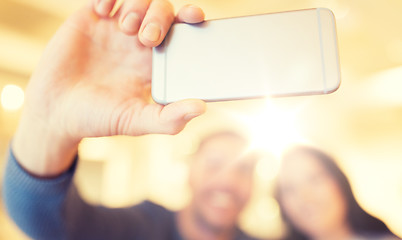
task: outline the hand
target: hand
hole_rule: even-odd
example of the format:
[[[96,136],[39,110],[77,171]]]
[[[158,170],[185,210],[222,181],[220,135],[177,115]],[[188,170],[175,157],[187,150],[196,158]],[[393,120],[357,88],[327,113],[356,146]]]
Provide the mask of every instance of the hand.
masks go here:
[[[150,102],[151,60],[152,47],[159,45],[163,40],[175,18],[171,4],[164,0],[126,0],[116,14],[109,16],[116,0],[92,0],[90,4],[68,19],[64,25],[60,28],[47,47],[36,71],[33,75],[27,88],[26,97],[26,104],[19,127],[14,138],[13,145],[14,153],[22,166],[32,173],[41,176],[55,176],[66,170],[71,164],[79,143],[85,137],[96,137],[116,135],[129,135],[134,136],[151,133],[160,133],[175,134],[182,130],[187,122],[205,111],[205,103],[199,100],[186,100],[164,106]],[[187,6],[179,11],[176,20],[193,23],[203,21],[204,15],[198,7]]]

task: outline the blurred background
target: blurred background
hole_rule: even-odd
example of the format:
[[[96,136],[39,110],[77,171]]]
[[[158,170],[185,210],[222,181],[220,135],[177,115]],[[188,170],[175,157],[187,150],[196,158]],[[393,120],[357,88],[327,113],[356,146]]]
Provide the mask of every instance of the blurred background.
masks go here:
[[[80,147],[81,159],[75,181],[84,197],[92,203],[115,207],[126,206],[147,199],[151,199],[171,209],[180,209],[190,198],[186,180],[188,172],[187,161],[196,146],[200,135],[231,123],[242,126],[253,138],[253,144],[269,153],[269,157],[260,161],[257,167],[255,195],[241,218],[241,226],[254,235],[260,237],[280,237],[284,230],[277,203],[272,197],[272,188],[278,165],[278,156],[288,144],[303,142],[313,144],[334,156],[349,178],[359,202],[365,210],[385,221],[394,233],[402,236],[402,32],[402,0],[377,1],[373,0],[246,0],[217,1],[213,0],[173,0],[176,10],[188,2],[202,6],[208,19],[320,7],[330,8],[336,16],[342,77],[342,84],[338,91],[330,95],[250,100],[216,103],[210,103],[207,114],[191,123],[177,136],[154,135],[134,138],[119,137],[84,140]],[[86,2],[81,0],[64,1],[60,0],[0,0],[0,92],[1,96],[0,115],[0,172],[2,176],[9,143],[18,123],[26,85],[45,46],[60,24],[73,12]],[[2,206],[0,212],[0,239],[28,239],[11,223]]]

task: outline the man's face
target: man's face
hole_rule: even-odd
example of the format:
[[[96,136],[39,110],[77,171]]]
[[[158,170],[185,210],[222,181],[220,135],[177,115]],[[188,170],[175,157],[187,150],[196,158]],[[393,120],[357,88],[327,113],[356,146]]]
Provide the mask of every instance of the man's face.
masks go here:
[[[236,224],[239,214],[249,200],[253,183],[253,175],[255,163],[255,159],[246,154],[247,146],[245,140],[231,135],[218,135],[204,143],[196,154],[191,170],[190,183],[193,193],[193,200],[191,205],[195,218],[207,227],[215,229],[217,231],[230,229]]]

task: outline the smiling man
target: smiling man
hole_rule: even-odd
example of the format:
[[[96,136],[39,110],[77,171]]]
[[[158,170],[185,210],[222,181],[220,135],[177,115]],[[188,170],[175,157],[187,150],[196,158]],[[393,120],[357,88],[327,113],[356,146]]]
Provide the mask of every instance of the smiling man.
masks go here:
[[[251,195],[251,191],[253,183],[253,174],[257,157],[252,154],[247,152],[248,148],[247,140],[242,136],[234,132],[228,131],[222,131],[209,136],[202,141],[194,157],[191,168],[189,181],[193,196],[192,200],[188,206],[178,214],[179,227],[184,234],[190,239],[203,239],[196,236],[205,236],[205,239],[250,239],[236,227],[236,224],[240,213],[247,203]]]

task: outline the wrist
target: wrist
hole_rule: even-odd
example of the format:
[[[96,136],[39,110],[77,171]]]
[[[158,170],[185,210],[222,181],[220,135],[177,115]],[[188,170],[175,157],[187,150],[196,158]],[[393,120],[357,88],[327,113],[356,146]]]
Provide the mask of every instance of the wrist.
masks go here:
[[[31,174],[40,177],[52,177],[57,176],[68,170],[73,163],[78,150],[78,145],[81,140],[74,140],[62,135],[57,129],[53,129],[43,122],[23,114],[19,125],[12,142],[11,147],[17,160],[22,167]]]

